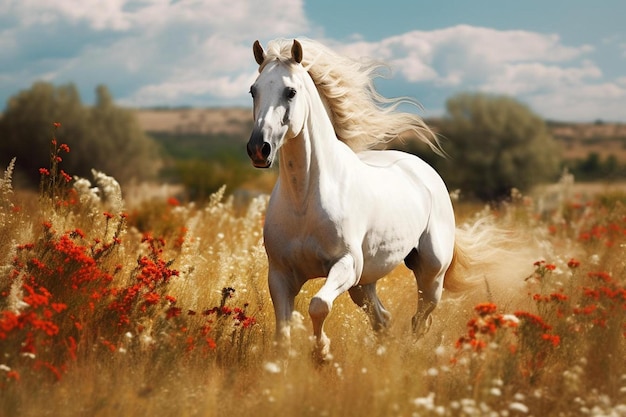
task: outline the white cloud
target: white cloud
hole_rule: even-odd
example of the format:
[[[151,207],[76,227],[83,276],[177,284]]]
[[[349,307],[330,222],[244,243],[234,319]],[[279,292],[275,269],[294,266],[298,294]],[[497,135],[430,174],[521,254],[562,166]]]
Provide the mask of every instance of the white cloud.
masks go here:
[[[626,86],[623,79],[607,80],[601,68],[588,57],[596,50],[588,44],[572,46],[563,43],[558,35],[521,31],[502,31],[493,29],[462,25],[439,30],[411,32],[369,43],[362,41],[344,45],[342,51],[353,56],[369,56],[381,58],[390,63],[397,75],[410,83],[424,84],[433,88],[440,88],[448,94],[465,90],[480,91],[514,96],[530,104],[535,111],[547,117],[555,118],[588,120],[599,117],[615,120],[624,120],[623,110],[626,106]]]
[[[241,98],[247,94],[247,86],[238,84],[243,79],[248,79],[255,70],[251,47],[253,41],[308,32],[310,25],[305,16],[302,1],[284,0],[267,0],[259,3],[246,0],[190,0],[174,2],[162,0],[55,0],[0,0],[0,22],[10,25],[0,33],[0,62],[16,62],[23,59],[22,70],[0,70],[0,79],[12,79],[11,87],[28,88],[36,79],[46,79],[55,82],[90,82],[90,88],[100,83],[108,84],[123,101],[142,105],[185,104],[185,94],[204,95],[207,105],[214,104],[223,98],[231,100],[238,90]],[[45,57],[57,51],[53,64]],[[10,88],[7,83],[0,91]]]
[[[245,0],[0,0],[0,95],[4,100],[42,78],[57,83],[76,82],[83,95],[91,92],[98,83],[109,85],[119,103],[141,106],[162,105],[209,105],[250,103],[247,91],[256,71],[250,45],[256,38],[264,42],[275,37],[310,36],[319,38],[325,29],[312,26],[306,17],[302,0],[267,0],[260,2]],[[371,42],[358,35],[343,43],[328,39],[319,39],[341,52],[356,57],[366,56],[386,62],[391,66],[395,84],[403,83],[406,90],[421,88],[440,98],[426,110],[439,109],[447,97],[459,91],[473,90],[513,95],[528,103],[538,112],[550,118],[599,118],[625,120],[617,111],[626,107],[626,78],[610,79],[597,61],[600,49],[612,48],[615,57],[626,54],[623,37],[605,39],[600,45],[566,44],[558,35],[519,30],[504,30],[460,25],[432,31],[413,31]]]
[[[540,91],[555,90],[583,85],[585,82],[600,79],[603,71],[590,61],[584,61],[580,66],[564,67],[553,64],[546,64],[542,62],[516,63],[505,64],[501,72],[496,73],[481,86],[482,90],[515,96]]]
[[[626,103],[626,86],[621,86],[615,83],[603,83],[592,85],[582,85],[575,88],[563,89],[557,92],[539,93],[528,98],[528,102],[538,113],[550,118],[558,120],[588,121],[599,119],[610,121],[624,121],[624,110]]]
[[[130,17],[128,13],[124,12],[123,8],[127,2],[123,0],[92,0],[88,1],[74,0],[57,0],[53,1],[37,0],[5,0],[0,9],[4,13],[14,15],[19,18],[20,26],[29,27],[40,25],[47,25],[61,21],[67,21],[74,23],[83,21],[88,22],[91,27],[98,30],[107,29],[121,30],[130,28]]]
[[[190,104],[198,103],[200,98],[209,95],[217,96],[226,100],[239,98],[244,90],[247,91],[247,87],[253,83],[256,74],[250,73],[249,75],[241,74],[235,77],[223,76],[200,79],[194,76],[160,83],[143,86],[128,99],[122,100],[122,104],[133,106],[141,106],[147,103],[157,104],[167,102],[186,102]]]
[[[386,60],[407,80],[412,82],[427,81],[443,86],[468,85],[475,88],[488,83],[491,78],[515,67],[523,68],[534,63],[560,63],[579,58],[593,49],[587,45],[572,47],[563,45],[557,35],[550,34],[546,35],[525,31],[500,31],[493,29],[462,25],[428,32],[414,31],[368,44],[361,42],[344,46],[343,51],[356,56],[365,55],[379,57]]]

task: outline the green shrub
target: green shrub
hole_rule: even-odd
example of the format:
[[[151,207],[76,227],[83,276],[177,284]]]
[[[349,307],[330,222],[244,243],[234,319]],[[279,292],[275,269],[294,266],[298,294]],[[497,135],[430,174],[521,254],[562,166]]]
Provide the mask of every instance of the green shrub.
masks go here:
[[[88,177],[92,169],[105,172],[117,178],[123,184],[133,179],[142,180],[154,177],[160,166],[156,144],[144,134],[132,111],[115,106],[108,90],[105,86],[96,87],[96,104],[92,108],[83,104],[75,86],[71,84],[57,87],[45,82],[37,82],[30,89],[21,92],[10,99],[0,122],[0,164],[5,165],[16,156],[16,178],[21,182],[34,186],[39,183],[38,169],[48,165],[49,159],[48,149],[55,122],[61,123],[54,133],[72,149],[73,158],[64,162],[65,169],[79,176]]]

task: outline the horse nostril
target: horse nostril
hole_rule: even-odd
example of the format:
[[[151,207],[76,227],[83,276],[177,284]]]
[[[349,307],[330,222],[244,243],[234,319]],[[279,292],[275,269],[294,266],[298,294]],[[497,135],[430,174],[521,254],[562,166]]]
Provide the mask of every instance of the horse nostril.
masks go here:
[[[249,142],[248,145],[246,147],[247,152],[249,157],[252,157],[254,153],[252,149],[252,147]]]
[[[269,156],[271,152],[271,146],[269,143],[265,142],[262,146],[261,151],[262,156],[267,159]]]

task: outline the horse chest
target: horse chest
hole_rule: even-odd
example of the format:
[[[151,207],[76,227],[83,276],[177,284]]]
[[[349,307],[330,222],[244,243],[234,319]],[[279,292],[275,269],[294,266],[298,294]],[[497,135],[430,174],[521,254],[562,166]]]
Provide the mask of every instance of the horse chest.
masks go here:
[[[277,266],[293,271],[307,279],[325,276],[334,262],[346,252],[348,246],[342,237],[343,230],[327,216],[303,216],[284,214],[277,216],[268,211],[264,232],[266,249],[270,262]]]

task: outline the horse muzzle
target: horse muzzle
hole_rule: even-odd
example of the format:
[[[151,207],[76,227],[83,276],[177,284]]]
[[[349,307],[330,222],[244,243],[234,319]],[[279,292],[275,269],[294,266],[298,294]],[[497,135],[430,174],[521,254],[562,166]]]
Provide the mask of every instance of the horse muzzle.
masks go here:
[[[272,153],[272,147],[270,143],[263,140],[263,133],[254,131],[247,145],[247,152],[255,168],[269,168],[272,163],[271,155]]]

